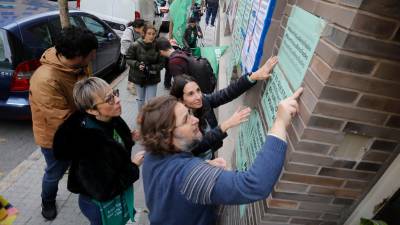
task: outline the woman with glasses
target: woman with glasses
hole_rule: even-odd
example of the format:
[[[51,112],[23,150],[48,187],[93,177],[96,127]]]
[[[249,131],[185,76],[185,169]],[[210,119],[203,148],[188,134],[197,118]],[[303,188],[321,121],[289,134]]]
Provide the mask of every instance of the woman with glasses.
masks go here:
[[[122,206],[129,201],[122,200],[126,193],[132,190],[132,185],[139,177],[139,167],[142,163],[144,158],[144,152],[139,152],[131,158],[131,148],[135,144],[130,129],[121,117],[121,107],[118,89],[114,90],[102,79],[96,77],[92,77],[85,80],[80,81],[74,86],[73,93],[74,103],[80,111],[73,114],[60,126],[55,135],[54,144],[54,153],[57,160],[67,160],[71,162],[68,178],[68,188],[71,192],[79,194],[79,206],[82,212],[89,220],[91,225],[98,225],[103,224],[102,219],[103,215],[100,209],[106,203],[112,200],[121,199]]]
[[[204,96],[199,86],[193,78],[186,75],[178,76],[174,78],[174,82],[170,92],[171,95],[174,96],[193,112],[194,116],[198,118],[200,130],[203,135],[203,139],[196,148],[193,149],[192,153],[205,159],[214,159],[214,152],[218,150],[223,144],[222,140],[227,136],[227,130],[238,125],[243,122],[246,121],[251,111],[249,107],[241,110],[237,110],[231,117],[219,125],[213,110],[214,109],[235,99],[255,85],[258,80],[266,80],[270,77],[270,73],[277,62],[277,57],[271,57],[263,66],[256,71],[252,73],[244,75],[224,89],[215,92]]]
[[[140,38],[131,45],[130,46],[126,54],[127,62],[130,67],[129,72],[129,76],[131,81],[136,85],[138,110],[140,110],[145,103],[150,99],[156,96],[157,85],[160,81],[160,71],[164,66],[164,61],[156,48],[155,43],[155,39],[157,32],[155,28],[150,25],[146,25],[144,29],[144,34],[143,38]]]

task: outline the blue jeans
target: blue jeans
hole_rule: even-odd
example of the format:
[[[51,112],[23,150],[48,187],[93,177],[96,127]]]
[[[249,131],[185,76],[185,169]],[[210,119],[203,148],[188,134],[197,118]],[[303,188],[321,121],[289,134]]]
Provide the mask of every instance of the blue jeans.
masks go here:
[[[41,151],[44,156],[46,163],[47,167],[46,165],[45,171],[42,182],[42,191],[41,196],[43,201],[55,201],[58,189],[58,185],[59,181],[63,176],[71,163],[68,161],[60,161],[55,159],[54,157],[54,153],[52,149],[45,148],[41,148]]]
[[[79,194],[79,198],[78,203],[79,201],[79,207],[85,217],[87,217],[90,222],[90,225],[102,225],[102,221],[101,216],[100,209],[91,199],[91,198],[85,195],[81,194]]]
[[[156,96],[157,86],[157,84],[151,85],[147,85],[143,86],[136,84],[137,98],[138,110],[139,112],[145,103],[146,103],[152,98]]]
[[[211,16],[211,25],[213,26],[215,25],[215,21],[218,10],[218,5],[214,6],[210,6],[210,4],[207,8],[206,13],[206,23],[208,26],[209,22]]]

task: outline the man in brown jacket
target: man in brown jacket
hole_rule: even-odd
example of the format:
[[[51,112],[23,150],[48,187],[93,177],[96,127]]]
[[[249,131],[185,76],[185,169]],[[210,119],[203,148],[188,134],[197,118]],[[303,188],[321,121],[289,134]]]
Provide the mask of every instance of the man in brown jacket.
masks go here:
[[[78,81],[88,76],[87,69],[89,62],[94,59],[98,45],[97,39],[90,31],[74,27],[69,27],[62,30],[56,41],[55,46],[45,51],[40,60],[42,65],[35,71],[30,81],[30,94],[29,96],[32,114],[33,130],[36,144],[40,146],[47,165],[42,182],[42,216],[49,220],[53,220],[57,215],[57,213],[55,201],[58,189],[58,183],[69,166],[69,162],[59,161],[55,160],[52,149],[54,135],[58,127],[76,110],[72,95],[73,86]]]

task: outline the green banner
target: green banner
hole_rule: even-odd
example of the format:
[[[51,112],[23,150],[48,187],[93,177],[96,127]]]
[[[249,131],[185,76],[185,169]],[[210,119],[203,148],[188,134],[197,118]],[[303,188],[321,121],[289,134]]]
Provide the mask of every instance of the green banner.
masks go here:
[[[210,63],[215,74],[216,78],[218,78],[219,66],[219,61],[221,57],[224,53],[228,46],[220,46],[216,47],[214,46],[212,47],[202,47],[200,48],[201,56],[202,57],[207,59]]]
[[[172,21],[173,25],[173,37],[177,42],[180,47],[184,46],[183,41],[183,35],[186,28],[188,13],[190,7],[192,2],[191,0],[174,0],[172,4],[170,5],[169,12],[170,20]]]

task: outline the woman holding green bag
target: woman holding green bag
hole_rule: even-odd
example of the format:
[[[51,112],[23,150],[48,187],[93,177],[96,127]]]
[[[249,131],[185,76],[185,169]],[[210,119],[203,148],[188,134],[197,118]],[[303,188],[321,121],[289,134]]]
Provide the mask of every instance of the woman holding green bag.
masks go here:
[[[82,212],[89,220],[91,225],[121,225],[134,218],[133,199],[133,184],[139,177],[139,166],[143,163],[144,152],[140,152],[131,158],[131,149],[134,144],[133,135],[127,125],[120,116],[121,108],[118,89],[114,90],[103,79],[92,77],[75,84],[73,92],[74,101],[79,111],[73,114],[60,126],[55,135],[53,147],[56,160],[67,160],[71,162],[68,178],[68,190],[79,195],[79,206]]]

